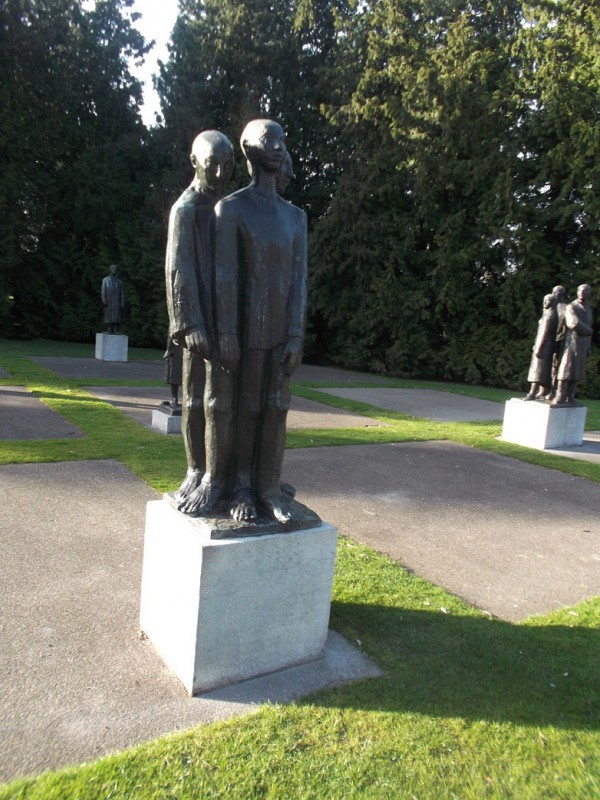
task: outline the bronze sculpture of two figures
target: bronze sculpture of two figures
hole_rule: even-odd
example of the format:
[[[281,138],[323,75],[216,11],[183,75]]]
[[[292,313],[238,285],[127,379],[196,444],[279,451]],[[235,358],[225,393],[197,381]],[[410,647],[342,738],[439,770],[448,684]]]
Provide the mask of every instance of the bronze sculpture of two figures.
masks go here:
[[[292,173],[282,127],[272,120],[261,119],[250,122],[241,135],[241,146],[251,172],[251,184],[225,197],[225,188],[233,169],[233,146],[220,131],[203,131],[193,143],[191,158],[195,179],[173,206],[170,217],[166,264],[166,284],[171,338],[184,347],[182,429],[187,459],[187,475],[173,498],[180,511],[193,516],[227,517],[239,524],[251,524],[261,520],[276,521],[285,526],[294,522],[303,506],[293,501],[294,489],[281,480],[291,376],[301,362],[307,299],[307,230],[305,213],[281,197]]]
[[[591,287],[587,284],[581,284],[577,290],[577,298],[569,304],[565,304],[566,290],[561,286],[555,286],[551,294],[544,296],[542,316],[539,321],[528,378],[531,385],[526,400],[549,400],[554,405],[572,404],[574,400],[576,384],[584,379],[586,361],[591,352],[592,322],[592,314],[589,304],[591,297]]]

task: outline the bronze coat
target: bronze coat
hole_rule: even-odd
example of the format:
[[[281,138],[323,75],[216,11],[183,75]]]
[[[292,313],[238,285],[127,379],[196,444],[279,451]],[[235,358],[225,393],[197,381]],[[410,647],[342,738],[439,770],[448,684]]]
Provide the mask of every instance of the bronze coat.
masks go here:
[[[212,275],[210,233],[210,222],[216,198],[214,194],[199,189],[193,183],[180,197],[172,207],[169,222],[169,230],[165,269],[167,302],[170,325],[170,335],[176,343],[183,344],[186,333],[199,326],[204,326],[210,339],[213,335],[212,288]]]
[[[556,308],[544,309],[538,324],[538,328],[533,350],[533,354],[528,375],[528,381],[538,383],[548,387],[551,383],[552,361],[558,325],[558,316]]]
[[[124,305],[124,295],[122,283],[118,277],[109,275],[102,280],[101,295],[104,311],[103,319],[104,323],[111,324],[119,323],[121,319],[121,311]]]
[[[564,340],[563,351],[558,371],[558,380],[580,381],[584,380],[586,361],[591,352],[591,341],[593,317],[591,309],[587,305],[583,305],[578,299],[566,306],[565,318],[566,328]]]

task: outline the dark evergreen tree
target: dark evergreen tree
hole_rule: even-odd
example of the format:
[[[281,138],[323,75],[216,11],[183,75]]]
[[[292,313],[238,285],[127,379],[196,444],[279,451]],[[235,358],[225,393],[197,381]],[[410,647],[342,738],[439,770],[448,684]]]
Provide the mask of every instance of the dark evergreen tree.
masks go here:
[[[515,212],[511,232],[515,254],[515,269],[503,298],[507,315],[532,314],[535,299],[535,311],[539,311],[542,296],[553,284],[562,283],[572,292],[577,284],[585,281],[597,285],[600,274],[599,229],[600,209],[600,11],[597,5],[567,0],[561,3],[537,2],[526,5],[518,46],[521,69],[519,85],[521,113],[517,121],[518,160],[515,175]],[[521,325],[528,326],[527,316],[521,316]]]
[[[237,166],[233,185],[243,185],[249,178],[239,147],[239,136],[246,123],[253,118],[267,116],[279,120],[287,132],[297,178],[290,190],[291,199],[302,196],[302,204],[312,218],[319,215],[330,193],[334,139],[319,106],[331,97],[326,77],[336,39],[335,17],[350,14],[350,9],[345,0],[318,0],[297,8],[292,0],[203,0],[181,0],[180,14],[173,32],[168,63],[162,66],[156,85],[161,97],[164,126],[161,136],[166,148],[171,151],[173,170],[166,179],[173,188],[183,186],[190,176],[189,153],[191,142],[200,130],[217,128],[230,137],[237,150]]]
[[[331,227],[343,241],[346,229],[353,235],[370,220],[371,260],[389,265],[384,292],[377,281],[354,286],[354,302],[347,307],[370,306],[379,310],[378,320],[394,318],[394,324],[375,349],[368,328],[355,330],[345,349],[353,348],[357,363],[373,362],[400,374],[423,374],[480,380],[482,373],[475,357],[464,358],[465,343],[484,341],[481,357],[489,359],[489,332],[481,329],[487,318],[493,326],[497,284],[506,268],[506,223],[510,207],[511,137],[512,67],[509,47],[519,24],[518,6],[504,3],[459,6],[445,2],[415,3],[392,0],[379,3],[362,17],[368,29],[368,45],[362,76],[345,109],[346,125],[355,126],[358,156],[363,160],[362,173],[372,185],[371,196],[379,200],[363,212],[333,214],[319,222],[315,236],[318,263],[328,260],[321,247],[324,228]],[[389,232],[382,237],[378,221],[388,216],[395,221],[400,241],[394,246]],[[317,278],[311,296],[315,302],[322,288]],[[357,249],[349,251],[347,265],[351,271]],[[337,190],[332,209],[342,204]],[[338,311],[322,309],[325,319]],[[369,139],[375,144],[369,151],[363,147]],[[340,326],[354,326],[347,318]]]
[[[4,284],[3,330],[7,333],[85,338],[97,327],[99,319],[98,284],[108,264],[119,259],[122,234],[143,190],[138,183],[144,131],[137,109],[142,96],[139,84],[129,73],[127,58],[144,56],[145,44],[124,13],[132,0],[98,0],[93,9],[85,12],[76,0],[9,0],[0,11],[1,52],[5,112],[0,119],[0,138],[5,156],[1,163],[0,230]]]

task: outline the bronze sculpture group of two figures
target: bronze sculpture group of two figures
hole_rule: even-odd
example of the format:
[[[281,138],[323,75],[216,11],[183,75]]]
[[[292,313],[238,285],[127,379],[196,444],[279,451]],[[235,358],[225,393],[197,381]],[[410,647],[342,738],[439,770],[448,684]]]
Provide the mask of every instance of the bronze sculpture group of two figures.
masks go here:
[[[591,287],[587,284],[583,284],[578,287],[576,300],[568,304],[565,303],[566,291],[563,286],[555,286],[551,294],[544,295],[543,312],[539,322],[528,378],[531,385],[526,400],[549,400],[554,406],[574,403],[576,384],[584,379],[586,361],[591,352],[592,314],[589,304],[591,297]]]
[[[250,122],[241,135],[241,145],[252,176],[250,185],[225,197],[225,189],[233,169],[233,147],[225,135],[217,131],[202,132],[193,143],[191,157],[195,178],[171,209],[166,264],[166,286],[171,338],[184,347],[182,429],[188,465],[186,477],[175,496],[178,509],[189,515],[211,517],[225,514],[241,524],[264,518],[288,524],[293,518],[293,488],[281,482],[287,412],[290,401],[290,380],[302,357],[307,291],[307,247],[306,214],[281,197],[292,175],[291,162],[287,154],[284,131],[277,122],[261,119]]]

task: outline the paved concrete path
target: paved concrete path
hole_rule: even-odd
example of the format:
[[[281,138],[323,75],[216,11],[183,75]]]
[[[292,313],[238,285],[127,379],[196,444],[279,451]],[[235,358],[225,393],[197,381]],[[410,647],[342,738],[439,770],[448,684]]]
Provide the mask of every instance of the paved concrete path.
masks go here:
[[[82,432],[22,386],[12,386],[0,385],[0,440],[23,440],[65,438],[69,437],[76,438],[83,436]]]
[[[600,464],[600,431],[584,431],[583,442],[581,446],[566,447],[558,449],[549,449],[544,452],[556,455],[566,456],[578,460],[582,460]]]
[[[315,428],[326,429],[380,427],[386,427],[386,423],[299,397],[293,396],[287,422],[287,429],[300,429]],[[164,401],[170,399],[170,388],[138,387],[84,387],[92,394],[100,399],[110,403],[147,427],[152,428],[152,412]]]
[[[407,389],[383,387],[371,388],[341,388],[319,389],[319,391],[342,398],[370,404],[384,409],[442,422],[452,422],[496,420],[502,420],[504,413],[504,404],[447,392],[427,389]]]
[[[298,498],[338,528],[341,532],[387,554],[417,574],[458,595],[474,605],[510,622],[577,603],[584,598],[600,595],[600,485],[502,456],[447,442],[430,442],[338,447],[287,451],[284,477],[298,487]]]
[[[193,698],[187,697],[179,681],[169,673],[149,642],[138,637],[139,600],[146,502],[159,496],[118,462],[108,461],[0,466],[0,496],[2,500],[0,583],[2,590],[0,621],[0,780],[85,761],[174,731],[255,711],[264,702],[288,702],[325,686],[380,673],[338,634],[330,634],[325,659]]]

